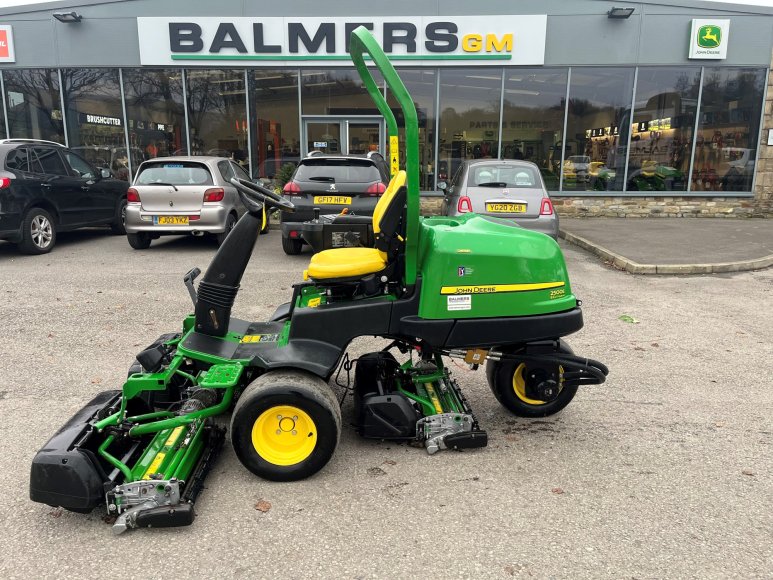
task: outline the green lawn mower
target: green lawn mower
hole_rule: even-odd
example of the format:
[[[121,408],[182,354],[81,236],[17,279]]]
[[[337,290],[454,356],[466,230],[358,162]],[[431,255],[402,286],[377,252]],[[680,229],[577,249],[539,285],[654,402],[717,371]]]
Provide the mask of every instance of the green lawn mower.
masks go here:
[[[327,464],[337,447],[342,427],[340,404],[328,383],[335,374],[353,371],[354,425],[365,438],[421,442],[430,454],[440,450],[484,447],[488,438],[444,363],[444,357],[459,357],[474,368],[485,363],[488,382],[498,402],[518,417],[543,417],[560,411],[571,401],[580,385],[603,383],[608,369],[601,363],[576,356],[561,338],[582,328],[582,313],[570,287],[563,255],[554,240],[501,219],[470,214],[460,217],[419,217],[418,125],[414,103],[389,61],[369,32],[363,26],[352,32],[350,54],[367,89],[387,122],[391,137],[398,135],[395,118],[364,62],[367,54],[385,79],[404,112],[407,151],[404,171],[396,171],[371,220],[375,247],[339,248],[314,254],[302,282],[295,285],[291,301],[279,307],[267,322],[249,322],[230,316],[241,279],[259,235],[264,206],[292,212],[292,203],[267,189],[243,180],[233,180],[248,210],[228,236],[197,285],[198,268],[183,278],[194,304],[194,313],[183,320],[181,332],[163,335],[139,354],[122,389],[100,393],[69,420],[34,457],[31,472],[30,499],[84,514],[105,503],[116,534],[132,528],[188,525],[193,521],[195,500],[226,436],[212,418],[231,410],[230,437],[236,456],[249,471],[270,481],[294,481],[313,475]],[[345,349],[358,336],[379,336],[391,341],[386,349],[350,361]]]

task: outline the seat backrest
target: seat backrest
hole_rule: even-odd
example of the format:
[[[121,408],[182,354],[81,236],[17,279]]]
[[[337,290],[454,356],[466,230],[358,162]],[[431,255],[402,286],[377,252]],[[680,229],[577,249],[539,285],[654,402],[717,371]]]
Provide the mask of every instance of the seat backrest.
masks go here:
[[[405,171],[401,170],[391,179],[385,192],[381,197],[374,210],[372,223],[374,234],[378,235],[386,224],[381,225],[384,218],[390,205],[398,197],[397,194],[401,188],[405,186],[407,179],[407,175]]]

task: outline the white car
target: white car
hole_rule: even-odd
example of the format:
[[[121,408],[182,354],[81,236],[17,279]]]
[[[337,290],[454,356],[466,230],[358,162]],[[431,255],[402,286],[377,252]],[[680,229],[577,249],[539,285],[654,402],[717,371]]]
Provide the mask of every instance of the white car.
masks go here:
[[[229,183],[232,177],[250,180],[248,174],[233,160],[220,157],[193,156],[157,158],[143,162],[138,169],[132,185],[127,191],[126,230],[129,243],[134,249],[147,249],[153,240],[161,236],[176,235],[194,235],[213,234],[221,245],[245,209],[234,187]],[[268,230],[268,221],[264,217],[263,232]]]

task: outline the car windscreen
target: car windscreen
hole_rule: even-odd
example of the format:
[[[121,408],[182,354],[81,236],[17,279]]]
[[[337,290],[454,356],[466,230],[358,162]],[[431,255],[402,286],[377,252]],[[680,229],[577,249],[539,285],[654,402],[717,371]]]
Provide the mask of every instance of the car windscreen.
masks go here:
[[[204,165],[194,162],[176,161],[174,162],[157,162],[147,163],[142,166],[139,173],[136,178],[135,185],[152,185],[156,183],[178,185],[213,185],[213,179],[208,169]]]
[[[468,181],[468,187],[528,188],[541,187],[541,183],[537,172],[534,168],[522,166],[520,167],[504,166],[482,165],[483,166],[472,167]]]
[[[381,175],[373,163],[366,160],[346,159],[307,159],[300,164],[294,177],[295,181],[314,181],[342,183],[364,183],[381,181]]]

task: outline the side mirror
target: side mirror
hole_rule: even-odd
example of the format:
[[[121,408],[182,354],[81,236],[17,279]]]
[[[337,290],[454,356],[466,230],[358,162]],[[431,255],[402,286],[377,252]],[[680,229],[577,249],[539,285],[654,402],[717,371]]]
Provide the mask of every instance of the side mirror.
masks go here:
[[[442,191],[445,192],[446,192],[448,186],[447,182],[443,181],[439,181],[437,184],[437,188]]]
[[[107,179],[112,177],[113,175],[110,169],[106,168],[103,168],[100,170],[100,174],[103,179]]]

